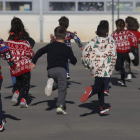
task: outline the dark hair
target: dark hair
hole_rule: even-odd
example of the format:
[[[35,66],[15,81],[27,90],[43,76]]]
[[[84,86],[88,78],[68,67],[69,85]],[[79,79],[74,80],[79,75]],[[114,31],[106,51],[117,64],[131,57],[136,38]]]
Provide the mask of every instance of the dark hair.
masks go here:
[[[101,37],[107,36],[106,35],[108,32],[108,27],[106,25],[102,24],[100,24],[99,26],[98,24],[97,31],[97,35]]]
[[[55,28],[54,32],[56,39],[65,39],[66,33],[66,29],[64,27],[60,26],[59,26]]]
[[[99,24],[99,25],[103,24],[107,26],[109,30],[109,22],[106,20],[101,20]]]
[[[67,29],[69,25],[69,19],[67,17],[63,16],[57,21],[59,21],[59,25],[65,27],[63,28]]]
[[[124,20],[123,19],[119,19],[115,21],[117,29],[117,32],[119,32],[123,30],[124,30],[125,24]]]
[[[137,31],[139,28],[139,24],[136,18],[128,16],[125,20],[126,23],[128,24],[126,28],[129,30]]]
[[[10,35],[9,38],[13,40],[15,39],[22,40],[22,39],[26,40],[29,36],[29,34],[25,31],[24,26],[21,20],[22,19],[20,19],[16,17],[14,17],[11,22],[11,29],[9,31]]]

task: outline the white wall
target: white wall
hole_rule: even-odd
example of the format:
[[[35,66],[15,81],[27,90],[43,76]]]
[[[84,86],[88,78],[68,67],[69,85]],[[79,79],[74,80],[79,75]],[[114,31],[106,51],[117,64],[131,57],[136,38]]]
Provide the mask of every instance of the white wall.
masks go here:
[[[86,42],[94,37],[95,37],[95,32],[100,21],[103,20],[108,20],[110,25],[110,33],[112,33],[112,15],[110,14],[101,15],[89,14],[78,14],[73,15],[67,14],[69,15],[64,15],[68,17],[70,21],[70,25],[68,29],[68,30],[73,32],[76,31],[78,36],[79,36],[82,41],[82,42]],[[20,17],[23,22],[27,30],[32,38],[37,42],[41,41],[40,40],[40,35],[39,16],[37,15],[14,15],[15,16]],[[54,30],[58,25],[58,20],[61,16],[65,16],[63,15],[57,14],[59,15],[55,15],[51,14],[53,15],[44,15],[43,22],[44,20],[43,29],[43,38],[44,42],[49,42],[50,40],[50,34],[54,34]],[[3,38],[5,41],[8,37],[8,32],[10,28],[11,21],[13,17],[13,15],[5,15],[0,15],[0,38]],[[140,23],[140,15],[132,15],[130,16],[134,16],[136,19],[137,17]],[[120,15],[120,19],[121,18],[125,19],[128,15]],[[117,17],[115,14],[115,19],[116,21]],[[115,24],[114,22],[114,26],[115,28]]]

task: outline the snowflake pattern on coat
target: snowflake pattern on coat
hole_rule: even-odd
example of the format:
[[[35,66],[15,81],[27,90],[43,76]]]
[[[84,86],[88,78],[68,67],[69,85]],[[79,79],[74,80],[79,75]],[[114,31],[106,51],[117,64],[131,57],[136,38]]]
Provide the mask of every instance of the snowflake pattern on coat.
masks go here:
[[[112,74],[116,61],[116,47],[113,39],[112,39],[108,37],[105,38],[96,36],[96,37],[87,43],[82,52],[81,61],[82,59],[82,64],[87,68],[91,70],[91,73],[92,77],[110,77]]]

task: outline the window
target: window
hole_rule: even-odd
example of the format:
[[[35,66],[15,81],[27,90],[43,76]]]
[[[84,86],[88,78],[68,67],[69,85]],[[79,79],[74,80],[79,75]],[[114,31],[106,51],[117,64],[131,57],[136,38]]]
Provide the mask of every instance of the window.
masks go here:
[[[3,2],[0,2],[0,11],[4,10],[3,9]]]
[[[32,2],[6,2],[6,11],[32,11]]]
[[[104,2],[78,2],[78,11],[104,11]]]
[[[49,11],[75,11],[75,2],[49,2]]]
[[[133,11],[133,3],[131,2],[119,2],[119,10],[122,11]],[[112,2],[107,2],[107,11],[112,11]],[[117,2],[114,2],[114,10],[116,11],[118,9],[118,5]]]
[[[136,5],[136,11],[140,11],[140,2],[137,2]]]

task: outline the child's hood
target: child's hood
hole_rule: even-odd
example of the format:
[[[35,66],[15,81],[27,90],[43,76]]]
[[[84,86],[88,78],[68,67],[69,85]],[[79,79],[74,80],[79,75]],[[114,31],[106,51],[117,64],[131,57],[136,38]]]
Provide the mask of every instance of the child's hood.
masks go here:
[[[107,47],[107,46],[109,43],[109,37],[102,37],[96,36],[96,40],[95,47],[96,47],[100,50],[99,51],[103,52],[106,51]]]

